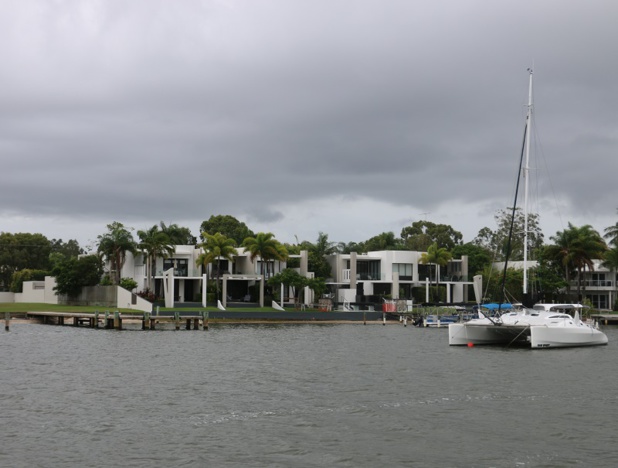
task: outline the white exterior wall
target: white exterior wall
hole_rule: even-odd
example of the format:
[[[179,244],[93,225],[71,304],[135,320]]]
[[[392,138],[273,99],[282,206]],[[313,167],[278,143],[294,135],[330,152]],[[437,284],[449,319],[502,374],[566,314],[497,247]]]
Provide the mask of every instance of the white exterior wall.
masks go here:
[[[121,287],[117,287],[117,308],[128,308],[145,312],[152,312],[152,304],[149,302],[138,296],[136,298],[136,304],[132,304],[133,296],[131,292]]]
[[[0,303],[14,303],[15,301],[15,293],[9,292],[0,292]]]
[[[355,302],[356,298],[356,290],[354,289],[340,289],[338,292],[338,302],[342,302],[346,301],[351,302]]]
[[[23,283],[22,289],[22,293],[15,294],[15,302],[22,303],[44,303],[45,299],[45,281],[27,281]]]
[[[54,289],[56,286],[56,281],[55,277],[49,276],[45,276],[45,290],[44,302],[48,304],[58,304],[58,297]]]
[[[44,281],[27,281],[23,283],[22,289],[23,293],[0,293],[0,302],[23,303],[33,303],[58,304],[58,297],[55,293],[54,288],[56,284],[55,278],[50,276],[46,276]]]

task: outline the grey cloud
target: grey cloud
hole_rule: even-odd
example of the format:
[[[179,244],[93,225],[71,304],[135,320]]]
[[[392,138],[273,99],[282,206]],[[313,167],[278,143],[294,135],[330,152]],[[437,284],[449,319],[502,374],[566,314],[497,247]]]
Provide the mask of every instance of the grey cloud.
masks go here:
[[[527,87],[526,69],[534,59],[536,119],[556,197],[571,202],[574,215],[592,211],[613,217],[617,195],[613,177],[618,67],[610,57],[614,56],[616,3],[596,1],[593,8],[584,5],[529,2],[391,2],[385,4],[363,1],[328,3],[213,1],[168,2],[151,0],[123,5],[111,2],[62,2],[53,8],[44,0],[0,5],[0,51],[8,65],[0,71],[0,147],[4,170],[0,172],[0,212],[93,217],[106,223],[114,219],[192,220],[196,226],[211,214],[236,214],[265,223],[285,223],[290,214],[281,210],[281,203],[311,204],[313,200],[344,195],[351,204],[365,196],[408,209],[413,204],[427,211],[449,205],[450,200],[494,206],[508,206],[521,143]],[[594,190],[580,180],[589,167],[602,168],[594,173]],[[533,4],[536,15],[527,14]]]

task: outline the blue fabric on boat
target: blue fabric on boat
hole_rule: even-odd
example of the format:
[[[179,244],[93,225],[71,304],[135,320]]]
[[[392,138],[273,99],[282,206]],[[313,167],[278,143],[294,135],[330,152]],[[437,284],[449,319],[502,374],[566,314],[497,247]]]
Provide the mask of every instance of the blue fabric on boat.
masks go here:
[[[501,304],[493,303],[489,303],[487,304],[482,304],[481,307],[484,308],[491,310],[504,309],[511,309],[512,305],[509,303]]]

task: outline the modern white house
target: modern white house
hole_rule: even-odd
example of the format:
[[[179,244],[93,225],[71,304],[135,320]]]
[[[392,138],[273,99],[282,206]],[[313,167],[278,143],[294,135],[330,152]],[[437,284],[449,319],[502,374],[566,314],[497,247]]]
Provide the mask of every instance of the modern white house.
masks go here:
[[[426,290],[426,302],[429,302],[429,287],[437,284],[446,290],[446,303],[464,302],[468,300],[468,285],[474,284],[468,277],[467,257],[451,260],[445,268],[431,264],[426,265],[419,263],[423,252],[386,250],[359,254],[334,254],[327,257],[332,276],[326,283],[334,294],[335,302],[360,303],[372,296],[387,295],[395,299],[412,297],[411,289],[420,287]],[[216,277],[217,262],[205,268],[195,263],[202,252],[201,248],[190,245],[178,245],[170,258],[157,258],[155,269],[155,295],[166,298],[166,306],[181,303],[205,303],[207,279]],[[264,306],[261,259],[251,260],[250,253],[241,248],[231,261],[221,259],[219,275],[222,280],[222,307],[229,302],[254,302]],[[138,283],[137,292],[146,291],[149,284],[144,254],[128,255],[120,277],[130,277]],[[290,256],[299,258],[299,267],[295,269],[304,277],[311,278],[314,274],[308,271],[308,251],[302,251],[300,255]],[[271,261],[265,280],[287,268],[287,262]],[[307,306],[315,302],[312,292],[306,289],[303,301]],[[287,298],[290,294],[283,290],[280,297]]]
[[[411,251],[395,251],[388,250],[364,253],[336,254],[329,256],[328,260],[331,266],[332,279],[328,283],[336,292],[336,301],[341,302],[357,303],[366,302],[367,296],[388,296],[393,299],[409,299],[413,297],[412,288],[425,288],[425,302],[430,302],[429,287],[437,285],[446,290],[446,303],[468,302],[468,286],[473,284],[472,279],[468,277],[468,260],[466,255],[459,259],[452,259],[445,268],[438,265],[419,263],[423,252]]]
[[[205,267],[196,263],[203,252],[202,248],[191,245],[176,245],[172,256],[156,258],[154,270],[154,292],[156,296],[164,298],[166,307],[171,307],[180,303],[202,303],[205,307],[208,290],[207,279],[214,279],[219,267],[219,277],[222,281],[222,295],[221,306],[225,307],[228,302],[254,302],[264,306],[264,281],[287,268],[287,262],[270,260],[263,276],[262,273],[262,260],[258,257],[252,260],[250,252],[242,248],[238,248],[238,255],[234,255],[232,261],[222,259]],[[128,253],[121,272],[121,277],[128,277],[137,281],[137,293],[148,290],[149,281],[145,255],[141,253],[134,255]],[[311,277],[311,273],[307,271],[307,252],[303,251],[300,255],[290,255],[300,258],[300,267],[296,269],[302,276]],[[305,302],[310,303],[313,299],[310,291],[305,291]],[[251,294],[252,289],[256,294]]]

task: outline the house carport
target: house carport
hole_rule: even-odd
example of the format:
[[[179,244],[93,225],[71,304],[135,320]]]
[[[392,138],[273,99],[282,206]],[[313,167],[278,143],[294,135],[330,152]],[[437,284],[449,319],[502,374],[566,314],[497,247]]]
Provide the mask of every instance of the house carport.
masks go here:
[[[259,281],[260,285],[259,303],[260,307],[264,307],[264,279],[263,275],[237,274],[224,274],[222,278],[223,279],[222,290],[222,303],[225,308],[227,305],[227,284],[228,280]]]

